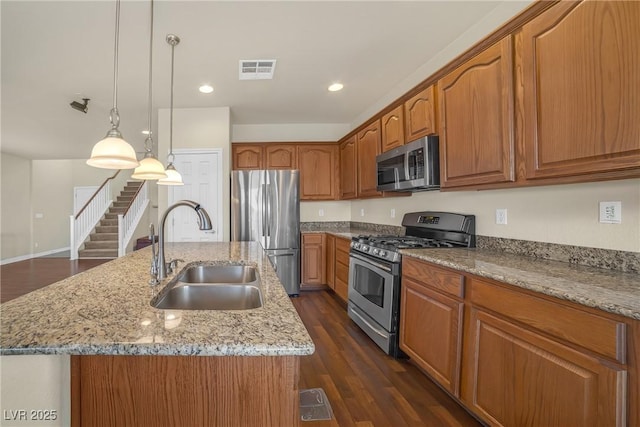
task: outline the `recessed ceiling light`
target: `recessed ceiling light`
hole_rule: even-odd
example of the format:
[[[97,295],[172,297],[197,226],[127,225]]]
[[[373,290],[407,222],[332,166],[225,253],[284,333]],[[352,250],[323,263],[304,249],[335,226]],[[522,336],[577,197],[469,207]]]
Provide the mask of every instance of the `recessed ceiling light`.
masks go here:
[[[213,92],[214,90],[213,86],[207,85],[206,84],[199,87],[199,91],[202,93],[208,94]]]
[[[332,83],[328,88],[329,91],[334,92],[342,90],[344,86],[340,83]]]

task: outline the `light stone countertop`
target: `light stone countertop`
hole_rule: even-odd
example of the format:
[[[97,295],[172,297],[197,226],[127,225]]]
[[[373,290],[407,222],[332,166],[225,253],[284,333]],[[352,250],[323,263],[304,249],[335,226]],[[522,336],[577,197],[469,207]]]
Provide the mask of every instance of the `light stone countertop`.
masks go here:
[[[590,267],[563,262],[546,260],[494,251],[479,249],[439,249],[409,249],[401,250],[401,254],[436,264],[509,284],[590,307],[640,320],[640,275]]]
[[[195,310],[165,310],[153,308],[150,304],[151,299],[165,287],[172,275],[154,288],[148,285],[151,251],[149,247],[124,256],[0,305],[1,328],[0,351],[2,355],[27,354],[122,355],[240,356],[308,355],[314,352],[314,344],[259,243],[248,242],[216,243],[167,243],[166,248],[166,259],[182,259],[178,271],[191,262],[210,261],[225,264],[244,264],[256,266],[260,277],[264,306],[256,309],[231,311]]]

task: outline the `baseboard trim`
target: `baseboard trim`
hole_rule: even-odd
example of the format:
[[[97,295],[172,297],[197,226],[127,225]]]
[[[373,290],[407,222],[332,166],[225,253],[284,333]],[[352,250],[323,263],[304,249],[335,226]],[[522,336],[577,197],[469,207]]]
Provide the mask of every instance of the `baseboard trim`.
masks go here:
[[[60,248],[42,252],[31,254],[24,255],[16,257],[0,260],[0,265],[3,265],[12,263],[31,259],[49,255],[56,253],[70,250],[70,247],[63,247],[65,248]]]

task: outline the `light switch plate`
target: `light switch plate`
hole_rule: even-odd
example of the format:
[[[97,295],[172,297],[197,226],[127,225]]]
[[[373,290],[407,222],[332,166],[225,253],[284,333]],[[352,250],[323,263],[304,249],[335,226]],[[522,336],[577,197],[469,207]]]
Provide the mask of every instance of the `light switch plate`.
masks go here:
[[[622,212],[621,201],[605,201],[599,203],[599,223],[616,224],[620,224],[622,220],[621,216]]]

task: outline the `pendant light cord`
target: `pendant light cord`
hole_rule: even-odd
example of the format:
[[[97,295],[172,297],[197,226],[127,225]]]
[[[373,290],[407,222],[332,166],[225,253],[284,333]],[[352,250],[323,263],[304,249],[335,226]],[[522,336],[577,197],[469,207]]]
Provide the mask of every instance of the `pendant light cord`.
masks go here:
[[[174,157],[172,148],[173,130],[173,119],[174,97],[174,55],[175,45],[179,42],[179,38],[175,36],[171,37],[167,37],[169,43],[171,44],[171,67],[170,84],[171,88],[170,97],[170,139],[169,137],[170,147],[169,162],[173,164]]]
[[[110,113],[110,119],[112,126],[115,130],[119,125],[119,116],[117,108],[117,91],[118,69],[118,58],[119,36],[120,5],[120,0],[116,0],[116,12],[115,31],[114,54],[114,80],[113,103],[113,107]]]
[[[153,51],[153,40],[154,18],[154,2],[155,1],[151,0],[151,4],[150,8],[151,18],[150,23],[151,27],[150,31],[149,52],[149,75],[148,80],[149,84],[148,91],[148,135],[145,141],[145,150],[149,152],[153,152],[152,120],[152,73]]]

